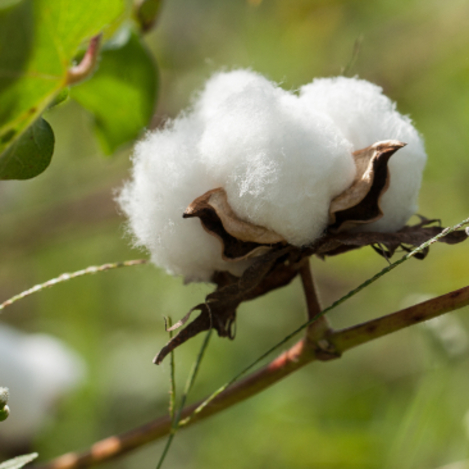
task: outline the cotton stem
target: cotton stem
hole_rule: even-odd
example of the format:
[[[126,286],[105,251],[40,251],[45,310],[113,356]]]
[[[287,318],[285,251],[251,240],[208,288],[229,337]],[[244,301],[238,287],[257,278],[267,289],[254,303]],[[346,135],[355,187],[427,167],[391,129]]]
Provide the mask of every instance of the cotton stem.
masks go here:
[[[318,297],[312,274],[309,258],[305,258],[302,262],[299,271],[301,279],[307,307],[307,315],[308,321],[310,321],[317,317],[322,310]],[[320,338],[324,336],[326,332],[330,330],[329,322],[325,316],[320,316],[307,327],[306,334],[307,339],[312,343],[314,343]]]

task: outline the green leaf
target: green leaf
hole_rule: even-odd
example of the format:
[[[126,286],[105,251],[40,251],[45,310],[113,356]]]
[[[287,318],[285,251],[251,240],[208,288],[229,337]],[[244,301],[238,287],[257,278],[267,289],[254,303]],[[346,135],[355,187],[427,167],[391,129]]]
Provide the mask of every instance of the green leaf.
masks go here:
[[[20,469],[30,462],[32,461],[38,457],[38,453],[30,453],[32,454],[23,455],[6,461],[0,464],[0,469]]]
[[[39,118],[11,145],[0,155],[0,179],[27,179],[35,177],[44,171],[50,163],[52,157],[54,146],[54,135],[51,127],[44,119]],[[8,137],[7,133],[4,137]]]
[[[137,35],[132,33],[123,47],[103,51],[101,61],[98,69],[91,79],[77,87],[71,89],[70,96],[91,112],[94,118],[94,128],[103,150],[107,154],[112,154],[120,146],[135,139],[149,123],[153,114],[158,88],[158,78],[157,69],[152,57]]]
[[[0,9],[0,153],[4,154],[48,106],[66,85],[67,72],[80,47],[91,38],[112,25],[117,23],[124,10],[124,0],[24,0],[10,8]]]
[[[5,405],[1,410],[0,408],[0,422],[4,421],[5,420],[9,417],[10,413],[10,411],[9,406]]]

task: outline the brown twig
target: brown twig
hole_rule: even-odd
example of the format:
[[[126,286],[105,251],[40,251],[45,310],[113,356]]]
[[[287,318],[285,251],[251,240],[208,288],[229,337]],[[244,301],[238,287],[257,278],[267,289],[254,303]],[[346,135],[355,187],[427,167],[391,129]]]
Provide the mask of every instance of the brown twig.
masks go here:
[[[81,81],[88,77],[93,71],[96,65],[98,58],[100,45],[102,33],[91,38],[89,45],[80,63],[70,68],[67,73],[66,82],[66,86],[71,85]]]
[[[191,425],[255,395],[312,361],[338,357],[347,350],[375,339],[463,307],[469,305],[469,286],[362,324],[357,325],[343,330],[326,332],[325,336],[313,344],[306,338],[302,339],[266,366],[229,387],[218,395],[198,413],[194,414],[195,410],[202,405],[204,401],[199,402],[185,408],[181,414],[182,418],[191,417],[184,426]],[[170,432],[171,420],[168,415],[147,424],[120,435],[107,438],[94,444],[89,451],[81,453],[68,453],[48,463],[35,467],[35,469],[74,469],[88,467],[107,461],[164,436]],[[318,351],[323,350],[328,353],[324,355]]]

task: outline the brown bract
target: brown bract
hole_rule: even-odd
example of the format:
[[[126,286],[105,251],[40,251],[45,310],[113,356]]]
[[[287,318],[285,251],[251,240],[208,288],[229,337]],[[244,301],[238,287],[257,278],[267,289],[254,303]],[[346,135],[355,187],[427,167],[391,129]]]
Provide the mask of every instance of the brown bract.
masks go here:
[[[236,261],[262,255],[269,251],[274,244],[287,244],[283,237],[270,230],[243,220],[236,215],[229,205],[226,192],[222,187],[207,192],[193,201],[183,214],[184,218],[198,217],[206,231],[220,240],[223,246],[222,256],[225,260]]]
[[[365,246],[371,246],[381,255],[388,259],[399,249],[409,251],[442,232],[444,228],[435,225],[438,221],[421,218],[421,222],[412,226],[406,226],[394,233],[367,232],[352,232],[357,226],[376,221],[383,216],[380,206],[381,197],[389,187],[390,179],[388,164],[390,157],[406,144],[398,141],[390,140],[376,143],[353,154],[357,170],[355,180],[349,188],[332,200],[330,208],[329,225],[324,235],[308,246],[298,247],[288,244],[283,237],[272,231],[239,218],[230,207],[225,190],[220,188],[209,191],[193,201],[183,214],[184,218],[198,217],[206,231],[220,240],[223,259],[235,262],[252,257],[252,262],[240,278],[226,272],[215,272],[211,280],[217,286],[215,291],[207,296],[204,302],[192,308],[186,316],[173,326],[171,330],[179,328],[187,323],[193,311],[200,311],[199,316],[171,339],[155,358],[155,363],[159,364],[172,350],[200,332],[214,328],[220,336],[234,338],[233,328],[238,306],[244,301],[251,300],[290,283],[297,275],[303,259],[313,255],[323,258],[344,253]],[[438,241],[450,244],[459,243],[467,238],[466,231],[456,231],[449,234]],[[429,248],[414,257],[424,259]]]
[[[329,226],[329,232],[338,232],[348,230],[360,225],[373,222],[384,216],[380,206],[381,198],[388,188],[390,183],[390,177],[388,167],[388,162],[391,156],[406,144],[395,140],[389,140],[376,143],[366,148],[353,153],[356,170],[356,176],[351,186],[332,200],[330,207]]]

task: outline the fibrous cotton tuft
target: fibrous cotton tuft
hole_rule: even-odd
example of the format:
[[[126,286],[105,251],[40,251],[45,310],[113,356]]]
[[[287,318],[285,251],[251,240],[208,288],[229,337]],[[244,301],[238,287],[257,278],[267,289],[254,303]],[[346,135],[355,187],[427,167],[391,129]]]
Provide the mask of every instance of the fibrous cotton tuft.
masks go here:
[[[147,134],[134,150],[132,177],[120,193],[119,203],[129,220],[129,226],[137,246],[146,247],[151,253],[152,261],[172,274],[183,275],[188,281],[207,281],[215,270],[227,270],[239,276],[250,261],[228,262],[221,258],[221,242],[206,232],[198,219],[183,219],[181,214],[192,201],[211,189],[224,187],[230,205],[239,218],[277,232],[293,245],[300,246],[308,244],[321,236],[327,226],[331,200],[352,185],[356,171],[352,152],[382,140],[397,139],[409,144],[390,159],[391,184],[382,201],[384,216],[367,229],[386,231],[400,229],[415,210],[422,169],[426,158],[421,139],[409,119],[399,114],[390,100],[383,95],[380,88],[362,80],[345,78],[319,79],[301,88],[298,94],[286,91],[259,74],[246,70],[237,70],[213,75],[195,99],[191,108],[162,129]]]
[[[383,94],[381,88],[367,81],[342,77],[326,79],[317,79],[301,88],[299,96],[320,111],[326,113],[334,122],[344,136],[352,145],[353,151],[361,149],[379,141],[393,139],[408,144],[391,157],[389,164],[391,185],[381,198],[381,208],[384,214],[382,218],[373,223],[361,226],[361,230],[372,231],[391,232],[399,230],[417,210],[417,202],[423,170],[426,162],[426,155],[422,139],[409,118],[400,114],[396,109],[396,104]]]

